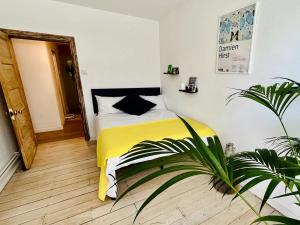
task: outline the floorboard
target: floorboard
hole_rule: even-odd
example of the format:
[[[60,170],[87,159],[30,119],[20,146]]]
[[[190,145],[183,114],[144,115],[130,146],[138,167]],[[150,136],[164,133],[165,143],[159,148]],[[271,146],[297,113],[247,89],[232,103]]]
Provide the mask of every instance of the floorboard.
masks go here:
[[[97,197],[99,173],[96,163],[96,145],[85,142],[83,137],[61,141],[39,144],[37,154],[31,170],[17,172],[0,194],[0,224],[49,225],[47,224],[76,225],[82,224],[91,225],[107,225],[111,224],[118,225],[128,225],[132,224],[135,214],[144,201],[158,186],[175,174],[170,174],[156,179],[133,191],[113,207],[113,201],[108,199],[104,202],[99,201]],[[190,178],[175,185],[153,201],[145,209],[136,220],[135,224],[142,224],[146,225],[155,224],[186,225],[201,224],[205,225],[228,224],[234,225],[243,224],[249,224],[255,219],[255,215],[246,206],[241,200],[237,199],[231,203],[232,196],[226,196],[222,199],[222,195],[213,190],[209,190],[209,177],[202,176]],[[141,174],[119,184],[119,190],[124,190],[143,175]],[[260,200],[251,194],[246,194],[247,199],[258,209]],[[277,214],[277,212],[267,204],[262,214]]]

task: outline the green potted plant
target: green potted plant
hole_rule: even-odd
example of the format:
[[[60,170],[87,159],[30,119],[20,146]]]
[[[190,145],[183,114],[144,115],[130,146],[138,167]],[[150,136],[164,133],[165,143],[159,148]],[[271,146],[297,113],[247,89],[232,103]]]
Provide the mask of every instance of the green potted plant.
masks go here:
[[[284,82],[275,84],[268,86],[256,85],[244,90],[238,88],[228,99],[228,103],[237,97],[249,99],[256,102],[272,111],[278,119],[286,136],[272,138],[268,140],[273,145],[273,149],[259,149],[238,153],[228,157],[225,156],[223,148],[218,137],[209,137],[206,144],[183,118],[180,118],[192,136],[181,140],[175,140],[167,138],[158,142],[150,141],[145,141],[134,146],[124,157],[124,159],[120,164],[133,161],[151,156],[159,157],[159,158],[136,165],[119,176],[116,182],[120,182],[144,171],[155,168],[159,168],[163,162],[164,167],[162,170],[158,169],[145,176],[132,185],[118,197],[115,204],[129,192],[146,183],[160,176],[174,172],[181,172],[162,185],[149,196],[137,211],[135,219],[149,203],[167,189],[180,181],[193,176],[205,175],[210,176],[213,184],[228,187],[224,192],[234,192],[234,198],[238,197],[256,214],[257,218],[253,223],[260,222],[266,223],[269,221],[276,222],[280,224],[300,224],[300,221],[295,219],[277,215],[261,216],[260,212],[279,184],[285,185],[287,192],[275,198],[283,198],[287,196],[293,196],[300,213],[300,162],[299,158],[300,154],[300,139],[295,137],[290,137],[286,127],[283,122],[283,118],[287,109],[300,96],[300,84],[293,80],[281,78]],[[263,181],[269,182],[264,194],[259,211],[255,209],[244,196],[244,193]],[[241,184],[243,185],[241,189],[235,188]],[[172,156],[164,156],[166,152]]]

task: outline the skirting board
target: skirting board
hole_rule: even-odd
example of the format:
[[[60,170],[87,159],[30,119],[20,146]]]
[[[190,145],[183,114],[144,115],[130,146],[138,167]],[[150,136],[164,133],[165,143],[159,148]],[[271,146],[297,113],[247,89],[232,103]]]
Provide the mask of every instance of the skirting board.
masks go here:
[[[20,154],[17,152],[16,152],[9,161],[6,165],[2,171],[0,171],[0,192],[1,192],[12,176],[15,172],[17,168],[18,168],[20,164],[20,159],[19,161]]]

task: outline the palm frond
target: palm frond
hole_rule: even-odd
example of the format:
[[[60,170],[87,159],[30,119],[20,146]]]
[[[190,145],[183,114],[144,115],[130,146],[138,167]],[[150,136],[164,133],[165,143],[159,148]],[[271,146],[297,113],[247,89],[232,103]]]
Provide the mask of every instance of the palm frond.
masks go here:
[[[227,99],[227,104],[237,97],[246,98],[254,101],[266,107],[274,113],[278,118],[282,119],[287,109],[300,95],[300,86],[295,81],[291,80],[287,80],[287,81],[280,84],[278,83],[268,86],[256,85],[251,87],[247,89],[233,89],[237,91],[231,95]]]
[[[300,138],[295,137],[279,136],[281,137],[276,137],[268,138],[267,140],[267,144],[270,144],[273,149],[277,151],[279,155],[285,154],[286,156],[290,156],[294,154],[292,153],[296,153],[299,158],[300,156]],[[292,143],[292,147],[291,146]],[[291,148],[293,147],[293,149]]]
[[[125,173],[119,175],[117,178],[116,182],[119,183],[122,181],[134,176],[142,172],[150,170],[154,168],[157,168],[161,166],[161,165],[168,166],[179,164],[190,164],[194,162],[191,160],[183,154],[175,154],[177,155],[166,156],[148,161],[144,163],[136,164],[134,164],[128,171],[127,169]]]
[[[234,173],[234,181],[233,185],[237,185],[243,182],[245,183],[243,187],[239,192],[241,194],[247,191],[255,186],[260,183],[266,181],[270,181],[270,182],[265,192],[264,197],[261,204],[260,212],[273,193],[276,187],[281,183],[287,185],[291,185],[289,189],[293,189],[295,186],[300,192],[300,180],[297,178],[300,174],[300,168],[297,163],[295,159],[290,157],[288,158],[279,157],[277,153],[273,150],[263,149],[258,149],[254,152],[245,152],[239,153],[234,156],[232,161],[232,165]],[[299,196],[299,192],[295,192],[294,195],[295,197]],[[236,194],[235,198],[239,196]]]
[[[267,216],[261,217],[255,220],[252,224],[262,222],[276,222],[281,223],[278,225],[299,225],[300,223],[300,221],[295,219],[283,216],[274,215],[271,215]]]
[[[295,83],[296,85],[300,87],[300,83],[292,79],[283,77],[276,77],[272,79],[279,79],[284,80]]]
[[[122,193],[118,199],[116,200],[114,204],[115,204],[123,197],[128,193],[133,190],[139,187],[147,182],[152,180],[158,177],[166,174],[175,172],[180,171],[193,171],[198,172],[201,174],[205,174],[209,175],[211,173],[198,165],[175,165],[162,169],[164,170],[159,170],[152,173],[144,177],[129,187],[126,191]]]
[[[231,182],[228,176],[228,171],[224,168],[227,168],[226,161],[221,159],[226,157],[225,156],[222,146],[218,137],[214,135],[214,139],[208,138],[209,143],[208,147],[201,138],[196,132],[184,119],[180,117],[180,118],[187,128],[192,136],[191,140],[195,146],[199,154],[204,160],[211,171],[223,180],[226,184],[231,185]],[[213,148],[208,148],[211,147]]]
[[[293,192],[292,192],[280,195],[273,197],[273,199],[285,197],[290,196],[300,195],[300,191],[295,191]],[[298,204],[297,202],[296,204]]]

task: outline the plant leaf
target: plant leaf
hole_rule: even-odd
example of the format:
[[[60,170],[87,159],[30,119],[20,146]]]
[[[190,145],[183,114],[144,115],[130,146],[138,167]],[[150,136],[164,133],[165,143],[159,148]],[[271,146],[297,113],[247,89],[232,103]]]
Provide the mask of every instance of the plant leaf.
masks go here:
[[[267,188],[262,201],[259,212],[261,212],[261,211],[268,200],[275,189],[281,181],[279,179],[279,181],[274,179],[272,180],[271,180]]]
[[[274,199],[284,197],[298,195],[300,195],[300,192],[298,191],[294,191],[296,192],[285,193],[287,194],[280,195],[273,197]]]
[[[295,219],[282,216],[272,215],[267,216],[261,217],[257,219],[253,222],[251,223],[253,224],[259,222],[280,222],[281,224],[290,225],[299,225],[300,223],[300,221]]]
[[[132,185],[118,197],[114,204],[114,205],[118,202],[119,202],[121,198],[123,198],[126,194],[144,184],[145,183],[154,179],[165,174],[174,172],[178,171],[189,170],[195,170],[196,172],[200,172],[203,174],[207,174],[207,172],[206,171],[201,169],[199,166],[189,165],[177,165],[166,168],[165,168],[162,170],[156,171],[144,177],[136,182]]]

